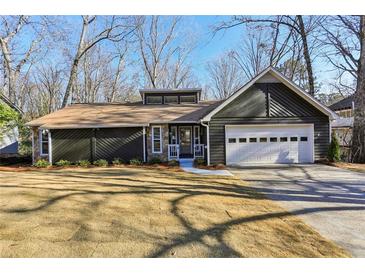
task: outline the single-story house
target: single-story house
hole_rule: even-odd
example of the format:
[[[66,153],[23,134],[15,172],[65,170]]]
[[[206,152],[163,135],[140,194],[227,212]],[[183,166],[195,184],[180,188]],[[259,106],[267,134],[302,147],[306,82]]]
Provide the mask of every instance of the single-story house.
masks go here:
[[[15,125],[10,128],[7,129],[6,132],[2,133],[0,137],[0,156],[10,156],[18,154],[19,142],[19,132],[18,127]],[[4,95],[0,93],[0,104],[4,104],[8,106],[17,112],[21,115],[24,113]]]
[[[53,113],[32,121],[26,124],[32,128],[34,159],[44,158],[54,163],[62,159],[73,161],[85,159],[92,161],[99,159],[111,161],[115,158],[120,158],[126,161],[136,157],[146,162],[157,157],[164,161],[183,158],[205,158],[208,164],[219,164],[236,165],[270,163],[309,163],[326,158],[330,137],[330,122],[336,117],[335,113],[308,94],[273,68],[268,67],[224,101],[201,101],[201,89],[140,89],[141,102],[120,104],[74,104]]]
[[[332,133],[336,135],[339,140],[340,145],[345,149],[350,147],[352,138],[352,131],[354,119],[354,95],[351,95],[329,106],[330,109],[340,116],[332,123]]]

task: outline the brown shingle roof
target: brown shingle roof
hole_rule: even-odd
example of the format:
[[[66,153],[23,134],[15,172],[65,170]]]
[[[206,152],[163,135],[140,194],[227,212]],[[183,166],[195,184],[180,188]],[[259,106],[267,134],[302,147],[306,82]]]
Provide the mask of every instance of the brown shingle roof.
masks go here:
[[[153,123],[183,123],[189,122],[196,123],[206,114],[218,105],[221,101],[203,101],[198,104],[166,105],[144,105],[140,103],[114,104],[75,104],[27,123],[28,126],[39,126],[43,128],[91,128],[141,126]]]

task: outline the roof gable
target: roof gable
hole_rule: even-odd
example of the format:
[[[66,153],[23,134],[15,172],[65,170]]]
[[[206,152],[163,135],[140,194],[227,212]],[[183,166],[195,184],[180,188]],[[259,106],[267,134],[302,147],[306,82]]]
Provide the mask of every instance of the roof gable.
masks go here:
[[[305,100],[310,104],[316,108],[321,112],[332,119],[334,119],[338,116],[335,113],[318,101],[307,93],[293,82],[287,78],[275,69],[271,67],[268,67],[260,73],[238,90],[234,93],[221,104],[202,119],[204,121],[210,121],[211,118],[225,107],[236,99],[242,94],[247,91],[256,83],[263,83],[272,82],[281,83],[288,87],[292,91]]]

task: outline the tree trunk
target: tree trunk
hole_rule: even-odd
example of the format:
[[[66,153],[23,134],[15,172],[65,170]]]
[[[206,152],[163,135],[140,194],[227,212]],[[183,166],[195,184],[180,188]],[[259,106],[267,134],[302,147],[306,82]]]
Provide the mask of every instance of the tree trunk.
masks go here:
[[[309,49],[308,47],[307,36],[302,16],[298,15],[297,17],[299,25],[300,33],[303,44],[303,53],[306,64],[307,72],[308,76],[309,90],[309,94],[313,96],[314,96],[315,91],[314,84],[314,79],[312,67],[312,63],[310,57]]]
[[[365,163],[365,17],[363,14],[360,18],[360,54],[358,66],[357,79],[357,83],[355,95],[354,106],[355,104],[354,115],[353,135],[352,140],[352,162]]]

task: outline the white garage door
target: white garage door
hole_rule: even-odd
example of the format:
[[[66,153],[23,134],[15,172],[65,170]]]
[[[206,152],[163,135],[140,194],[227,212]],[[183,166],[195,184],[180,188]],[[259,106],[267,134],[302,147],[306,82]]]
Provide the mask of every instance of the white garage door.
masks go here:
[[[261,163],[313,163],[313,141],[314,137],[313,124],[297,125],[276,125],[259,125],[249,126],[245,125],[233,126],[226,126],[226,161],[228,165],[239,165]]]

